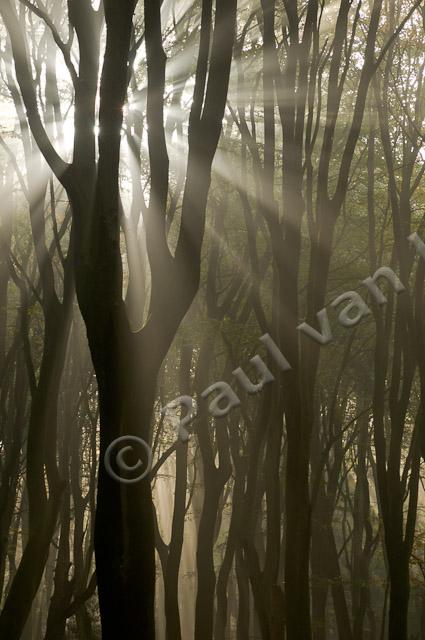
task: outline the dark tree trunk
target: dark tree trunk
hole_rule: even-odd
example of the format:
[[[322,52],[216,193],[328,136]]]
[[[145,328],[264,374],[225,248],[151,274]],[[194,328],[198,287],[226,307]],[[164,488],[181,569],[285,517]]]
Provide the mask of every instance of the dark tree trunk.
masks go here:
[[[174,504],[170,545],[169,543],[164,577],[166,629],[167,640],[181,640],[181,631],[179,605],[179,573],[183,543],[186,509],[187,477],[187,465],[188,445],[182,441],[177,444],[176,455],[176,471]],[[190,387],[190,373],[193,347],[189,344],[183,344],[181,351],[180,374],[179,384],[181,393],[185,393]]]

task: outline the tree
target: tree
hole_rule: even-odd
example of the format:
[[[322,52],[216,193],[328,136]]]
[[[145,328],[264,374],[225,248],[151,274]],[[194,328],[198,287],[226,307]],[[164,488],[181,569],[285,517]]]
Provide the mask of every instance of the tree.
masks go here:
[[[135,1],[129,0],[119,6],[108,0],[104,3],[106,44],[100,85],[98,155],[95,150],[96,103],[102,14],[80,0],[69,2],[69,21],[77,36],[79,47],[79,70],[75,71],[66,46],[60,45],[75,87],[74,155],[72,164],[65,163],[51,144],[39,114],[22,30],[12,2],[3,3],[1,13],[11,41],[16,75],[31,131],[46,161],[67,192],[72,211],[71,248],[78,302],[86,325],[89,344],[98,383],[101,428],[100,457],[102,461],[108,445],[120,435],[140,435],[149,441],[156,376],[173,337],[195,294],[199,281],[200,255],[212,161],[220,134],[225,105],[232,53],[236,2],[217,1],[212,41],[212,3],[203,1],[199,51],[193,102],[189,125],[189,153],[179,240],[173,257],[167,245],[165,222],[168,186],[168,162],[163,119],[163,98],[165,78],[165,55],[162,47],[160,1],[145,2],[144,13],[148,72],[147,115],[151,177],[151,198],[144,222],[152,279],[149,321],[139,333],[132,334],[122,296],[122,270],[120,250],[120,202],[118,181],[121,129],[128,82],[128,66]],[[100,465],[98,486],[95,543],[98,587],[104,637],[116,638],[121,632],[130,637],[143,627],[147,637],[154,637],[153,601],[155,572],[152,509],[149,480],[133,486],[117,484]],[[157,324],[158,317],[164,321],[159,332]]]

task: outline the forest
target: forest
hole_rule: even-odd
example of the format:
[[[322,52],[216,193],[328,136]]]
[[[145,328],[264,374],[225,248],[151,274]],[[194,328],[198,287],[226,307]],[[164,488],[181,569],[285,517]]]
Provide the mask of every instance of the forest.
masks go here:
[[[0,0],[0,640],[425,640],[425,0]]]

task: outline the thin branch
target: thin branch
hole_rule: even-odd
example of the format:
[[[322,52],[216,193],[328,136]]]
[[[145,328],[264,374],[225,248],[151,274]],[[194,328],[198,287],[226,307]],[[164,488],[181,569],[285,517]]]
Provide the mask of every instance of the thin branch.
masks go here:
[[[36,15],[44,21],[50,30],[55,42],[62,53],[65,64],[70,74],[72,82],[75,88],[78,79],[78,75],[71,58],[69,46],[63,42],[56,27],[47,12],[44,6],[40,3],[41,7],[37,7],[28,0],[18,0]]]
[[[10,159],[17,176],[22,190],[28,202],[30,201],[30,197],[28,189],[23,175],[17,163],[15,154],[12,151],[9,146],[4,139],[0,133],[0,146],[3,148]]]
[[[25,107],[29,125],[33,135],[45,159],[58,179],[67,187],[70,165],[62,159],[53,146],[46,131],[40,116],[34,85],[27,53],[25,37],[22,31],[15,11],[10,0],[1,0],[0,5],[0,15],[3,20],[10,38],[12,49],[16,76],[20,89]]]
[[[375,62],[375,68],[377,69],[380,65],[382,61],[389,49],[404,27],[417,8],[423,3],[423,0],[417,0],[393,34],[391,35],[381,51],[380,55],[378,57]]]

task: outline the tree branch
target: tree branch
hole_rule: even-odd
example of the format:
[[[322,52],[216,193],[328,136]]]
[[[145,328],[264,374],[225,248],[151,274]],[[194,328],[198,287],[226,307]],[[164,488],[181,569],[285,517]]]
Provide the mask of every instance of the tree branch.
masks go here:
[[[70,74],[74,88],[79,77],[78,76],[71,59],[69,46],[64,43],[61,38],[57,29],[43,5],[42,8],[37,7],[28,0],[18,0],[46,23],[52,34],[54,40],[61,52],[62,52],[65,64]]]
[[[0,15],[3,20],[10,38],[12,49],[16,74],[31,131],[46,161],[58,179],[65,188],[69,187],[69,180],[68,180],[70,165],[62,159],[53,146],[47,134],[39,113],[38,105],[28,58],[25,38],[20,27],[17,16],[10,0],[2,0],[0,4]]]

